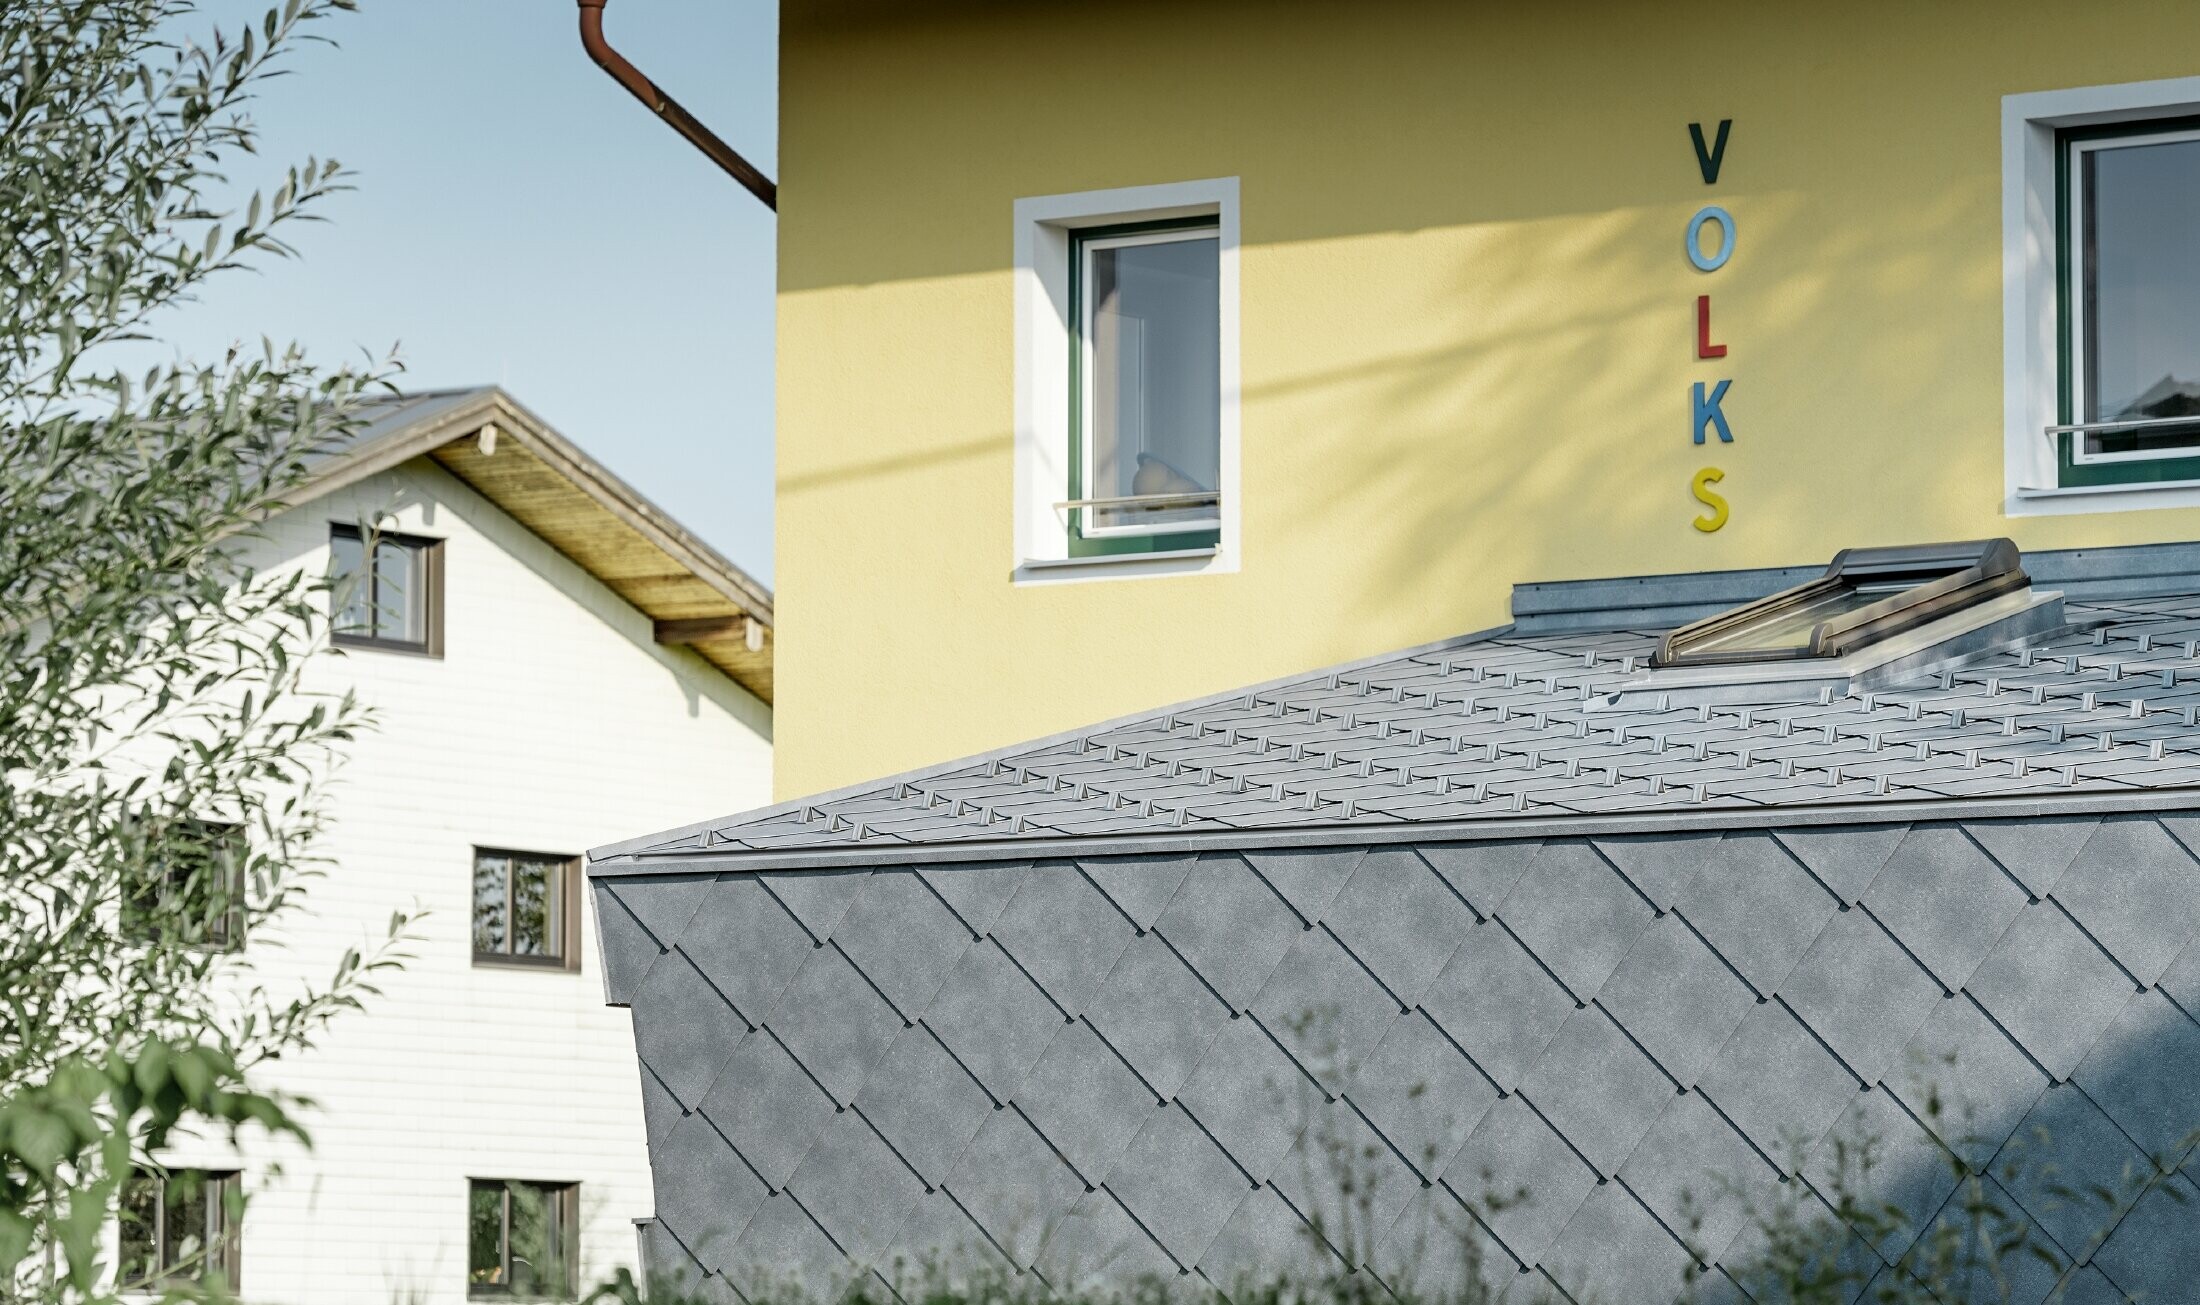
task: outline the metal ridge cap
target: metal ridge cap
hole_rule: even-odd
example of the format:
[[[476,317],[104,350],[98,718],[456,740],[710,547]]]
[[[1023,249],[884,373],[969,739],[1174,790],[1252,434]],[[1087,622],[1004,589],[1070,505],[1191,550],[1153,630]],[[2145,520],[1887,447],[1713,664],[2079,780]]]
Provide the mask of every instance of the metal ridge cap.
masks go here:
[[[1757,805],[1623,813],[1506,817],[1414,823],[1304,825],[1285,828],[1223,828],[1132,834],[862,845],[842,843],[801,850],[696,850],[592,861],[586,871],[590,879],[775,870],[820,870],[1102,856],[1189,854],[1220,850],[1251,851],[1320,846],[1471,842],[1541,837],[1586,837],[1861,824],[1907,824],[1922,821],[2200,810],[2200,784],[2152,789],[2099,789],[2079,793],[1977,798],[1882,799],[1862,802]]]
[[[889,787],[942,777],[972,766],[998,762],[1023,753],[1051,747],[1173,713],[1196,710],[1320,677],[1347,673],[1448,649],[1498,641],[1514,632],[1510,623],[1346,662],[1312,668],[1262,682],[1140,710],[1133,713],[910,770],[877,777],[842,787],[591,848],[584,855],[593,864],[646,854],[649,845],[739,825],[752,824],[803,809],[824,806]]]

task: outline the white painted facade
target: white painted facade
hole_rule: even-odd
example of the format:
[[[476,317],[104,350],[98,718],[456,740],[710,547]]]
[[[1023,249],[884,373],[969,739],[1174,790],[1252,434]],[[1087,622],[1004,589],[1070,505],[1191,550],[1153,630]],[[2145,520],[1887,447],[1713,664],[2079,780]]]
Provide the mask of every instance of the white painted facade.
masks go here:
[[[354,648],[315,656],[313,688],[356,691],[379,721],[351,747],[332,800],[327,874],[308,889],[304,909],[250,939],[246,952],[260,982],[327,981],[344,949],[374,943],[394,909],[425,910],[413,957],[363,1014],[343,1017],[312,1054],[277,1066],[260,1083],[310,1096],[314,1150],[250,1145],[238,1164],[218,1146],[181,1146],[163,1155],[170,1164],[242,1169],[250,1203],[242,1229],[241,1283],[245,1300],[303,1305],[438,1305],[466,1300],[468,1179],[500,1178],[579,1183],[581,1281],[594,1282],[635,1261],[634,1221],[653,1212],[636,1063],[628,1012],[606,1007],[590,907],[584,905],[577,971],[475,965],[469,911],[475,846],[570,854],[616,839],[769,802],[771,709],[688,649],[656,645],[650,619],[434,463],[421,458],[293,510],[273,523],[262,567],[326,568],[330,524],[382,516],[387,529],[444,539],[444,654],[439,658]]]

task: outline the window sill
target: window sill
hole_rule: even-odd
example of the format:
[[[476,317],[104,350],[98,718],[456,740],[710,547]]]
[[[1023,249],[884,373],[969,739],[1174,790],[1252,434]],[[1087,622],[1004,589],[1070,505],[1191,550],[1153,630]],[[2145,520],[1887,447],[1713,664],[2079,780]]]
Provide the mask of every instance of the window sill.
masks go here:
[[[473,968],[480,969],[578,974],[580,966],[565,958],[515,956],[506,954],[476,952],[473,956]]]
[[[1027,559],[1016,568],[1011,579],[1018,586],[1119,578],[1228,573],[1237,570],[1234,560],[1219,547],[1086,557]]]
[[[2181,480],[2086,486],[2019,488],[2005,505],[2006,516],[2052,515],[2090,512],[2200,507],[2200,480]]]
[[[363,636],[335,633],[330,636],[331,646],[342,649],[371,651],[431,660],[441,660],[443,656],[441,649],[431,644],[386,640]]]

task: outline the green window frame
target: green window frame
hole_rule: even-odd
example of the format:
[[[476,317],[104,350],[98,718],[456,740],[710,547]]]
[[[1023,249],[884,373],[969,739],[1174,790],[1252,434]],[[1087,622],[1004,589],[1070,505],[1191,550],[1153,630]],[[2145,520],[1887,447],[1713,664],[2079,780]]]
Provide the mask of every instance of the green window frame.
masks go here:
[[[1220,220],[1214,214],[1079,228],[1071,234],[1069,275],[1069,397],[1067,499],[1073,503],[1087,500],[1085,409],[1087,405],[1085,356],[1086,274],[1087,252],[1094,243],[1123,237],[1178,232],[1211,234],[1220,243]],[[1219,546],[1221,530],[1218,526],[1161,534],[1127,535],[1088,535],[1086,508],[1067,508],[1068,553],[1073,558],[1185,551],[1212,551]]]
[[[2055,142],[2057,393],[2057,425],[2070,428],[2086,420],[2078,410],[2078,372],[2082,351],[2079,338],[2084,272],[2075,246],[2084,233],[2075,225],[2082,217],[2074,162],[2084,148],[2104,141],[2133,140],[2200,131],[2200,117],[2178,117],[2058,130]],[[2084,461],[2078,455],[2083,433],[2064,429],[2054,435],[2058,485],[2065,488],[2200,481],[2200,453],[2184,456],[2171,454],[2114,461]],[[2193,421],[2194,440],[2200,443],[2200,417]]]

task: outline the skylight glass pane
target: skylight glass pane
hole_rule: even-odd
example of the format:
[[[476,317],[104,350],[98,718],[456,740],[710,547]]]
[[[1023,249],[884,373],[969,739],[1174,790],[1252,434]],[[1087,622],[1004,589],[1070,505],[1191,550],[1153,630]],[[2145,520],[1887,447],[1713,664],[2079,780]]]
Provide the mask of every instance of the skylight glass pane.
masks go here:
[[[1907,582],[1865,584],[1846,587],[1802,603],[1786,611],[1770,615],[1764,621],[1734,630],[1731,634],[1705,639],[1698,647],[1726,651],[1753,651],[1807,648],[1818,625],[1832,617],[1858,610],[1914,586]]]
[[[1938,621],[2030,585],[2013,542],[2000,540],[1843,551],[1820,578],[1674,630],[1663,639],[1653,661],[1654,666],[1837,658]]]

